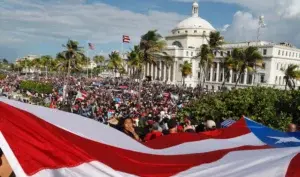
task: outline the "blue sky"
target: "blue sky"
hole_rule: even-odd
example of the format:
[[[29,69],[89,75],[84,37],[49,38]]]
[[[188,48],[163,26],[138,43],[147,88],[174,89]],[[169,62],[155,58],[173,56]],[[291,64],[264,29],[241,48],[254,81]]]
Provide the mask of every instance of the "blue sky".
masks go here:
[[[148,30],[157,29],[162,35],[166,35],[175,27],[177,23],[191,15],[191,10],[192,0],[3,0],[0,3],[0,58],[6,58],[12,61],[19,57],[22,57],[29,54],[44,55],[48,54],[53,56],[62,49],[61,45],[69,39],[78,40],[82,46],[86,46],[87,40],[95,44],[96,50],[89,53],[90,57],[96,54],[102,54],[106,55],[112,51],[121,49],[121,38],[122,34],[128,34],[132,39],[132,43],[124,45],[124,49],[127,50],[138,42],[140,36]],[[293,7],[300,7],[300,1],[296,0],[289,0],[288,3],[283,3],[276,0],[243,0],[199,0],[200,12],[200,16],[208,21],[217,29],[221,30],[225,25],[230,26],[221,32],[225,36],[225,40],[234,42],[255,39],[257,24],[257,19],[259,15],[264,14],[269,27],[262,34],[262,39],[276,42],[285,41],[293,43],[299,46],[300,36],[299,22],[300,8]]]

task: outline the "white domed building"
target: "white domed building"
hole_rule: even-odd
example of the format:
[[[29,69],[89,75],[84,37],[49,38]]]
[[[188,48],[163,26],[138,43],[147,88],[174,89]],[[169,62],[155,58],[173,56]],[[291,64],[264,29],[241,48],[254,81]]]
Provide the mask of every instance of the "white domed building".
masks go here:
[[[204,80],[204,75],[199,66],[200,59],[195,57],[200,51],[201,46],[208,43],[210,33],[216,30],[210,23],[200,17],[199,16],[199,6],[197,2],[194,2],[192,6],[192,16],[180,22],[171,32],[171,34],[165,37],[167,44],[166,52],[174,58],[174,64],[168,67],[161,61],[157,62],[156,66],[152,64],[147,64],[144,69],[144,76],[152,77],[150,79],[177,85],[183,85],[183,80],[180,69],[180,65],[187,61],[192,63],[192,74],[185,79],[185,83],[187,87],[195,87],[200,84],[200,82]],[[283,89],[285,88],[284,72],[280,69],[286,69],[291,64],[300,65],[300,50],[287,43],[276,44],[271,42],[259,41],[255,41],[249,42],[245,42],[226,44],[222,46],[222,50],[217,53],[215,51],[215,58],[214,62],[206,75],[204,88],[208,90],[215,91],[220,90],[224,81],[222,63],[222,59],[232,52],[233,48],[245,48],[249,46],[257,46],[262,55],[264,62],[264,69],[259,69],[255,75],[252,73],[244,73],[236,87],[241,88],[257,85],[265,86]],[[230,77],[226,79],[225,83],[227,88],[230,89],[234,87],[237,79],[237,74],[230,70]],[[127,73],[134,74],[133,69],[129,69]],[[296,81],[296,86],[300,86],[300,82]]]
[[[157,66],[149,65],[149,63],[145,69],[145,76],[151,76],[152,80],[158,80],[166,82],[172,84],[181,85],[183,82],[180,70],[180,65],[187,61],[192,63],[193,67],[193,74],[185,79],[186,86],[196,87],[199,83],[198,74],[199,70],[198,63],[197,59],[193,59],[199,52],[202,44],[207,44],[207,40],[209,37],[210,32],[215,31],[215,28],[208,22],[200,17],[199,16],[199,6],[197,2],[194,2],[192,6],[192,16],[182,21],[172,30],[171,34],[165,37],[167,43],[167,47],[166,51],[169,55],[173,56],[175,60],[173,65],[169,68],[165,67],[163,62],[159,62]]]

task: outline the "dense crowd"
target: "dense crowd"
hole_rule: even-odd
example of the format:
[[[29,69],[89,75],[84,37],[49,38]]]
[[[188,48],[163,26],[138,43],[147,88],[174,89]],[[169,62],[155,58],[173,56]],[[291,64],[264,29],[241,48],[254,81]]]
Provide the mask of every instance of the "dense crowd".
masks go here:
[[[229,126],[235,121],[231,120],[227,120],[223,124],[209,120],[202,122],[197,122],[192,115],[180,120],[176,116],[179,110],[188,105],[200,96],[199,88],[183,88],[163,83],[144,81],[141,88],[141,93],[138,92],[139,82],[130,79],[114,78],[96,78],[92,79],[80,78],[70,78],[68,81],[63,78],[38,78],[40,82],[50,82],[54,87],[52,93],[46,94],[31,93],[20,88],[20,82],[29,78],[24,78],[17,76],[10,76],[4,80],[0,81],[0,94],[9,98],[33,104],[47,106],[54,109],[58,109],[80,115],[111,126],[121,131],[139,141],[148,141],[160,136],[176,133],[185,132],[194,133],[213,130],[223,126]],[[294,125],[290,125],[289,131],[293,131]]]

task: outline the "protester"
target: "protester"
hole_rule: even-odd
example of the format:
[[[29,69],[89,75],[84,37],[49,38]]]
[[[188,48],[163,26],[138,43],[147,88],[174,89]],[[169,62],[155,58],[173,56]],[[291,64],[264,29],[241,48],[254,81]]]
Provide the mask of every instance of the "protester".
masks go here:
[[[296,132],[297,130],[297,126],[294,124],[292,123],[288,125],[288,129],[287,132]]]

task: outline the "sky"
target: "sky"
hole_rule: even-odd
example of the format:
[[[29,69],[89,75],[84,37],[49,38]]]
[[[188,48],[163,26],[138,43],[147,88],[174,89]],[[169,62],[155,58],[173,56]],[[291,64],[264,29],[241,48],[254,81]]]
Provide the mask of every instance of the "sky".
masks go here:
[[[88,56],[101,55],[106,55],[112,51],[122,49],[122,34],[130,35],[131,40],[131,44],[123,44],[124,51],[127,51],[139,42],[140,36],[150,30],[157,29],[159,33],[165,36],[180,22],[191,15],[191,8],[193,0],[0,0],[0,58],[6,58],[11,61],[27,55],[50,55],[54,56],[59,52],[63,50],[62,44],[66,43],[68,39],[80,41],[80,45],[87,48],[87,42],[95,44],[95,50],[86,52]],[[272,42],[289,42],[300,48],[300,0],[198,0],[200,17],[210,22],[216,29],[221,31],[227,42],[252,41],[256,41],[258,22],[259,15],[264,15],[267,26],[261,32],[260,39]]]

